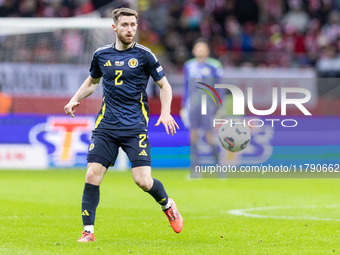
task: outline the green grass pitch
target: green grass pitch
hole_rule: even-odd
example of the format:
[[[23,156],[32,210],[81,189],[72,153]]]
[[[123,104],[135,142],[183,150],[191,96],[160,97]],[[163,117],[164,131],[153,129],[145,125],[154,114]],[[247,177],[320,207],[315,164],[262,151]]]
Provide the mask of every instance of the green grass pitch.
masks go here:
[[[170,196],[175,199],[184,219],[184,228],[181,234],[174,233],[160,209],[151,196],[139,189],[133,182],[130,171],[124,172],[107,172],[101,187],[101,199],[97,212],[95,231],[96,243],[77,243],[82,231],[81,212],[81,199],[85,175],[85,171],[77,170],[50,170],[48,171],[0,171],[0,254],[159,254],[316,254],[340,254],[340,179],[214,179],[189,180],[187,170],[153,170],[153,177],[160,179],[164,184]],[[245,212],[258,215],[258,218],[233,215],[228,212],[234,209],[252,209]]]

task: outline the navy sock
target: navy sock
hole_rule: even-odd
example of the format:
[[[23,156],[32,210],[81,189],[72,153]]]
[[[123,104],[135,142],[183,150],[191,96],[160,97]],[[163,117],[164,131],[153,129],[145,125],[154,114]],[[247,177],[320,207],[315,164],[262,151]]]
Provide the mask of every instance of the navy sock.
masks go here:
[[[159,204],[164,206],[165,205],[168,203],[168,196],[165,190],[163,185],[159,180],[155,179],[153,179],[154,181],[154,183],[152,187],[149,191],[147,191]]]
[[[96,209],[99,203],[99,199],[100,193],[99,186],[90,184],[89,183],[85,183],[82,200],[82,215],[83,225],[94,225],[95,219]]]

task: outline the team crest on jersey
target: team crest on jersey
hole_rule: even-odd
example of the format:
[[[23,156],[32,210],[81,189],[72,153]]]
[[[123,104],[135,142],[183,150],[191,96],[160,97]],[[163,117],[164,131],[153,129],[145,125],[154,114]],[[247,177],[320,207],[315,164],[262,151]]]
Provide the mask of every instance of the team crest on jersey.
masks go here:
[[[92,151],[95,146],[94,143],[91,143],[89,147],[89,151]]]
[[[211,75],[211,71],[210,68],[206,67],[202,69],[202,74],[205,76],[210,76]]]
[[[134,58],[133,58],[129,60],[128,64],[130,68],[136,68],[138,65],[138,60]]]

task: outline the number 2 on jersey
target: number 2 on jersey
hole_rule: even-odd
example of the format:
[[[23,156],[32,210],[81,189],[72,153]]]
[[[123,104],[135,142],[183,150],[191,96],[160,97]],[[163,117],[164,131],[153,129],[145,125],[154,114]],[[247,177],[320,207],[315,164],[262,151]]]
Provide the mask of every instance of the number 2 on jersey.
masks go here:
[[[115,81],[115,85],[122,85],[123,83],[123,81],[118,79],[121,77],[121,76],[123,72],[123,70],[115,70],[115,74],[116,76]]]
[[[147,144],[143,144],[143,142],[146,138],[146,134],[139,134],[139,138],[141,139],[139,142],[139,146],[140,148],[144,148],[147,147]]]

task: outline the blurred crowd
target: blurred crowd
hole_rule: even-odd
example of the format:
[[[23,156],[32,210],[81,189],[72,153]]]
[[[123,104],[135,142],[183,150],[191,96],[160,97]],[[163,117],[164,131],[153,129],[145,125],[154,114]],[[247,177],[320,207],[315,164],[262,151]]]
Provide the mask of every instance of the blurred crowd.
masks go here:
[[[224,66],[262,66],[285,67],[303,67],[323,65],[333,60],[339,61],[340,39],[340,0],[212,0],[162,1],[151,0],[149,8],[144,11],[145,21],[142,26],[146,33],[141,35],[145,42],[151,38],[155,48],[164,46],[169,58],[177,64],[181,64],[189,57],[192,43],[196,38],[201,36],[207,38],[210,42],[213,55],[221,61]]]
[[[143,0],[137,1],[140,13],[139,28],[139,41],[149,47],[158,55],[164,56],[180,69],[187,59],[191,57],[191,49],[193,41],[199,37],[203,37],[209,40],[212,51],[212,55],[220,60],[224,66],[259,66],[282,67],[306,67],[315,66],[321,68],[334,67],[339,62],[340,40],[340,0]],[[109,16],[111,10],[102,11],[106,4],[119,1],[97,0],[0,0],[0,17],[67,17],[87,14],[97,10],[103,16]],[[133,1],[122,1],[126,7],[131,7]],[[74,33],[72,37],[78,37]]]
[[[90,13],[95,10],[113,1],[109,0],[0,0],[0,17],[71,17]]]

